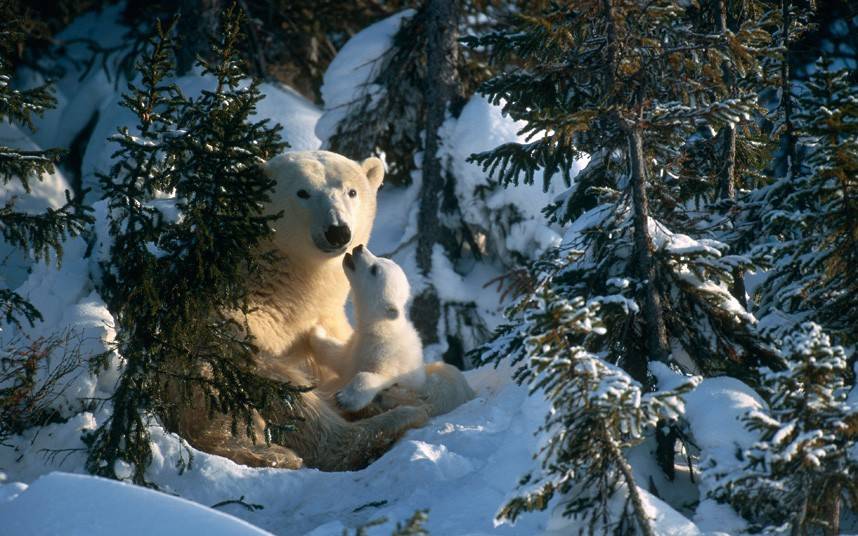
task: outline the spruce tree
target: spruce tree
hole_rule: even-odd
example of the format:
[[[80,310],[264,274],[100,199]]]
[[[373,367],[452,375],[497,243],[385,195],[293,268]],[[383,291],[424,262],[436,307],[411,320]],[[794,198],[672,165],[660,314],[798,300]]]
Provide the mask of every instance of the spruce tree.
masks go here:
[[[37,261],[49,262],[54,254],[58,263],[61,258],[63,241],[82,233],[92,221],[86,209],[66,191],[66,204],[56,209],[49,209],[36,213],[16,209],[16,196],[7,196],[0,208],[0,231],[4,240],[12,246],[30,252]],[[0,8],[7,18],[0,25],[0,121],[33,129],[33,115],[40,115],[56,104],[50,86],[46,84],[29,89],[16,89],[12,82],[12,60],[15,46],[23,37],[20,30],[20,21],[13,15],[21,11],[16,2],[0,2]],[[17,181],[28,194],[32,181],[42,181],[42,175],[54,172],[56,163],[62,154],[59,149],[31,150],[0,145],[0,180],[4,186]],[[21,321],[31,324],[41,318],[39,311],[24,297],[9,288],[0,288],[0,314],[6,323],[22,327]]]
[[[807,534],[809,529],[816,528],[829,535],[840,534],[839,526],[842,504],[858,505],[858,410],[846,402],[852,377],[844,349],[831,343],[829,338],[817,324],[805,323],[784,339],[782,350],[788,366],[784,371],[774,372],[766,368],[762,372],[761,389],[769,403],[768,409],[749,412],[745,426],[761,435],[760,441],[741,455],[745,462],[741,470],[724,478],[714,493],[714,497],[728,502],[750,521],[752,530],[773,533]]]
[[[564,245],[537,263],[551,265],[551,278],[531,278],[527,286],[546,289],[546,298],[559,303],[602,304],[602,329],[588,333],[567,330],[562,340],[571,347],[580,346],[607,363],[619,365],[647,391],[654,386],[649,363],[660,360],[688,373],[730,374],[753,379],[755,364],[762,361],[778,366],[778,358],[756,331],[755,319],[730,292],[734,275],[752,266],[748,256],[730,254],[729,247],[706,230],[708,212],[695,212],[687,157],[701,130],[710,132],[747,121],[757,110],[754,94],[735,95],[723,74],[725,67],[739,72],[758,68],[759,52],[770,38],[757,24],[745,24],[734,32],[700,31],[699,15],[687,8],[666,0],[643,4],[597,0],[553,5],[537,15],[513,17],[507,27],[467,42],[491,50],[499,63],[519,65],[487,81],[481,89],[513,119],[524,121],[528,143],[509,143],[471,158],[505,184],[532,183],[538,170],[543,172],[544,188],[557,175],[570,184],[572,163],[584,153],[590,155],[589,165],[575,177],[575,183],[547,211],[558,224],[569,225]],[[529,316],[526,310],[512,310],[511,324],[501,329],[483,357],[488,360],[527,355],[530,337],[543,332],[544,324]],[[641,425],[635,430],[652,432],[658,440],[658,461],[671,478],[676,436],[659,432],[669,424],[667,420],[654,429]],[[598,450],[594,443],[587,452],[570,449],[558,459],[542,458],[560,479],[565,467],[583,464]],[[707,200],[716,191],[721,177],[713,172],[700,190]],[[574,413],[575,400],[561,399],[568,409],[554,408],[557,414]],[[611,400],[619,414],[629,409],[620,396]],[[615,490],[607,487],[596,494],[603,505]],[[589,491],[567,487],[572,502]],[[520,379],[526,377],[532,364],[523,361],[519,369]],[[545,374],[557,382],[567,377],[556,369]],[[580,255],[565,256],[564,249],[580,250]]]
[[[720,225],[720,238],[731,244],[733,250],[751,255],[758,266],[765,268],[768,258],[754,254],[756,245],[771,239],[763,231],[765,215],[771,204],[783,203],[785,195],[789,195],[786,186],[800,167],[801,151],[797,148],[795,77],[791,66],[795,60],[795,43],[811,27],[809,21],[814,3],[807,4],[790,0],[764,1],[739,3],[736,16],[741,17],[744,12],[758,12],[761,27],[773,36],[770,45],[760,50],[759,69],[742,77],[738,86],[755,92],[766,110],[763,118],[757,118],[749,127],[757,127],[738,139],[735,176],[738,198],[717,202],[715,206],[724,217]],[[745,298],[743,278],[736,277],[735,295]],[[742,193],[741,187],[752,189]],[[728,5],[727,13],[732,11]],[[754,307],[757,300],[752,300]]]
[[[571,223],[568,244],[586,253],[569,263],[553,281],[564,284],[564,293],[586,297],[610,294],[618,283],[624,296],[634,299],[641,310],[609,328],[603,348],[639,381],[646,382],[648,360],[667,361],[671,352],[676,354],[674,361],[686,370],[713,373],[729,371],[747,376],[747,364],[772,357],[753,327],[754,320],[729,292],[733,271],[750,263],[748,257],[728,254],[729,246],[695,230],[694,216],[688,208],[678,170],[682,164],[681,149],[700,127],[737,123],[755,107],[745,100],[725,97],[720,70],[724,61],[743,67],[747,50],[760,46],[768,38],[752,27],[728,39],[697,32],[684,9],[669,2],[642,5],[592,1],[571,6],[555,6],[537,17],[520,17],[509,29],[470,41],[474,45],[491,47],[503,62],[514,55],[524,66],[489,80],[482,89],[515,119],[527,121],[525,132],[535,139],[528,144],[511,143],[472,158],[504,183],[532,182],[538,169],[543,169],[545,183],[557,174],[567,180],[572,162],[583,152],[590,155],[590,164],[576,177],[574,185],[550,211],[558,223]],[[679,225],[691,236],[670,230]]]
[[[695,219],[713,228],[719,240],[730,245],[730,252],[746,254],[755,236],[750,229],[739,229],[742,214],[740,201],[751,190],[768,182],[767,167],[775,146],[762,126],[768,119],[765,107],[751,107],[750,112],[737,117],[738,121],[725,121],[716,132],[710,124],[700,129],[681,148],[683,155],[680,175],[683,185],[680,198],[694,201]],[[774,3],[768,0],[745,0],[730,2],[723,0],[709,0],[689,9],[690,17],[697,31],[704,34],[709,33],[730,45],[738,41],[739,47],[729,50],[742,61],[716,60],[723,53],[715,48],[706,52],[713,57],[708,63],[709,75],[719,82],[712,88],[719,99],[737,99],[747,104],[757,101],[761,92],[776,83],[770,65],[778,63],[782,56],[769,40],[759,39],[749,47],[740,42],[753,35],[767,36],[775,26],[779,14]],[[743,269],[737,268],[732,275],[731,293],[744,307],[748,308]]]
[[[151,458],[148,428],[153,417],[174,432],[193,425],[184,410],[206,404],[210,419],[218,415],[229,418],[233,432],[267,443],[287,427],[269,427],[264,438],[253,437],[252,411],[265,409],[269,404],[294,402],[295,388],[253,375],[253,342],[243,324],[250,282],[266,272],[274,257],[262,247],[273,231],[271,224],[278,216],[261,213],[274,183],[263,174],[260,164],[284,149],[277,128],[251,118],[261,94],[256,81],[247,81],[237,47],[241,39],[242,13],[233,6],[222,15],[222,37],[212,42],[214,62],[199,61],[203,75],[214,80],[215,89],[189,100],[168,82],[173,70],[171,30],[159,27],[148,54],[139,63],[141,86],[130,85],[123,102],[139,119],[137,135],[124,128],[113,139],[120,145],[112,171],[100,178],[110,207],[111,256],[105,267],[102,289],[117,323],[118,351],[125,363],[112,402],[112,416],[86,438],[90,446],[88,468],[91,472],[114,478],[125,475],[129,464],[133,481],[144,485],[146,468]],[[164,194],[174,194],[176,214],[166,217],[162,211]]]
[[[540,467],[522,477],[516,496],[501,508],[497,519],[514,521],[521,513],[545,509],[554,495],[559,495],[564,515],[580,519],[588,534],[655,534],[630,465],[624,451],[652,435],[658,420],[677,417],[676,396],[694,385],[692,378],[672,391],[647,394],[645,388],[620,368],[605,361],[606,353],[598,350],[608,325],[604,318],[626,317],[638,309],[634,302],[617,294],[586,299],[580,296],[569,296],[556,288],[553,279],[560,264],[545,263],[532,277],[539,282],[536,289],[520,300],[510,312],[513,321],[503,327],[484,357],[491,360],[508,359],[518,366],[516,380],[529,384],[532,392],[543,391],[552,407],[540,429],[548,438],[540,453]]]
[[[792,166],[790,174],[756,196],[764,202],[761,218],[766,241],[759,245],[758,254],[771,265],[764,283],[759,290],[760,311],[777,319],[772,325],[777,332],[785,331],[808,318],[818,323],[843,343],[851,345],[858,343],[858,282],[852,273],[858,260],[858,100],[855,95],[858,86],[848,70],[832,71],[827,62],[821,60],[798,96],[794,120],[798,146],[803,156],[800,165]]]

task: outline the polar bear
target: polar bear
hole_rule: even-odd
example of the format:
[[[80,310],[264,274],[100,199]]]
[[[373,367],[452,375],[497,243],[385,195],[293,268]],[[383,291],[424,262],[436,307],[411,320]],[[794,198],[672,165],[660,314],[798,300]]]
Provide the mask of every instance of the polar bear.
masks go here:
[[[250,312],[244,320],[258,350],[256,364],[258,374],[298,386],[335,386],[347,381],[314,356],[309,343],[309,334],[317,324],[338,340],[348,340],[352,331],[344,310],[351,287],[341,267],[345,251],[368,241],[376,212],[376,195],[384,177],[383,164],[378,158],[369,158],[360,163],[328,151],[299,151],[280,154],[266,163],[262,171],[276,183],[266,212],[279,215],[272,239],[261,247],[276,250],[282,258],[280,271],[252,284]],[[432,381],[435,390],[431,393],[402,390],[394,401],[376,409],[379,413],[358,421],[346,421],[323,389],[313,389],[301,394],[301,402],[294,407],[283,404],[253,418],[254,437],[262,439],[267,423],[291,422],[296,430],[287,434],[282,445],[261,445],[245,435],[231,435],[234,424],[229,416],[210,413],[206,396],[195,392],[191,401],[173,405],[170,425],[194,447],[249,465],[295,468],[305,466],[331,471],[360,469],[382,453],[408,429],[423,425],[430,416],[451,408],[446,392],[460,392],[462,387],[445,381]]]
[[[415,392],[422,390],[426,381],[422,343],[416,330],[406,316],[406,305],[410,297],[410,287],[404,271],[393,260],[377,257],[366,247],[359,245],[350,253],[346,253],[343,260],[344,272],[350,283],[356,330],[348,341],[343,342],[328,336],[324,328],[316,326],[311,337],[311,345],[315,355],[324,357],[340,376],[352,379],[335,395],[338,405],[350,413],[362,410],[383,390],[395,384]]]

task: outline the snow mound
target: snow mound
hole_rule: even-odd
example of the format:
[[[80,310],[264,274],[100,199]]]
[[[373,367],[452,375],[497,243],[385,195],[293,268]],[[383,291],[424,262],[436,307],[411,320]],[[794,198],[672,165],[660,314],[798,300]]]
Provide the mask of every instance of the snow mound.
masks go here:
[[[55,472],[39,478],[29,486],[12,484],[1,487],[15,490],[0,502],[0,517],[3,521],[3,533],[8,536],[86,535],[91,536],[121,534],[128,536],[158,534],[162,535],[199,533],[214,536],[264,536],[268,533],[232,516],[187,500],[149,489],[96,477]]]
[[[0,207],[12,202],[15,211],[31,214],[40,213],[47,209],[58,209],[66,203],[65,191],[71,189],[63,174],[57,170],[52,173],[43,173],[38,181],[33,177],[29,182],[30,189],[29,193],[17,179],[4,183],[0,189]],[[25,252],[13,247],[0,236],[0,286],[4,285],[13,288],[21,284],[27,276],[27,272],[33,263],[31,257]],[[0,122],[0,146],[27,151],[43,150],[21,127],[5,122]]]
[[[335,133],[338,125],[346,115],[354,99],[365,92],[370,95],[377,95],[383,90],[370,82],[376,77],[382,56],[390,49],[394,35],[399,29],[403,19],[413,16],[416,11],[407,9],[373,24],[358,33],[349,40],[338,53],[325,72],[320,92],[326,110],[315,126],[315,135],[324,142],[330,139]]]
[[[370,529],[369,534],[388,535],[395,524],[408,518],[418,509],[429,509],[428,531],[432,534],[537,534],[545,530],[548,512],[523,517],[516,526],[494,527],[493,516],[508,492],[531,464],[536,442],[534,434],[548,407],[541,396],[528,396],[526,389],[511,382],[507,368],[497,370],[487,367],[467,372],[468,380],[479,396],[448,414],[436,418],[422,428],[409,431],[393,448],[368,467],[360,471],[332,473],[309,469],[296,470],[256,469],[238,465],[224,458],[194,451],[192,467],[179,476],[175,463],[184,450],[174,436],[161,433],[153,436],[158,451],[147,475],[166,490],[202,504],[214,504],[228,498],[245,497],[246,502],[264,505],[264,509],[252,511],[233,504],[223,510],[276,534],[340,535],[345,527],[353,528],[382,517],[390,522]]]
[[[700,449],[700,491],[701,501],[696,510],[694,520],[700,529],[716,532],[721,531],[731,534],[738,534],[746,529],[747,523],[728,505],[719,503],[707,496],[716,486],[720,476],[740,468],[742,463],[736,454],[749,448],[759,437],[744,426],[743,418],[748,411],[764,408],[764,402],[751,388],[739,380],[727,377],[705,379],[695,390],[685,396],[687,418],[695,441]]]

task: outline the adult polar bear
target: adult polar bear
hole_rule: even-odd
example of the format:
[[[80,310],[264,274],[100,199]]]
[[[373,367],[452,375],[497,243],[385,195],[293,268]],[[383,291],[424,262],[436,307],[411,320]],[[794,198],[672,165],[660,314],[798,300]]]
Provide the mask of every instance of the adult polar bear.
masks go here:
[[[284,444],[267,446],[252,443],[248,437],[230,435],[227,417],[204,419],[194,410],[181,419],[180,432],[196,447],[248,465],[290,467],[310,466],[325,470],[349,470],[363,467],[389,447],[405,430],[422,425],[432,415],[440,414],[465,401],[464,378],[427,367],[427,373],[433,377],[431,392],[398,395],[397,403],[403,404],[363,420],[349,421],[341,416],[328,395],[347,382],[324,364],[324,356],[313,356],[308,334],[319,325],[335,338],[346,341],[352,332],[344,308],[351,287],[342,269],[342,257],[351,247],[368,242],[376,212],[376,195],[383,178],[383,164],[378,158],[369,158],[360,163],[328,151],[300,151],[281,154],[268,162],[264,172],[277,182],[269,208],[272,213],[283,211],[284,217],[278,221],[273,239],[276,250],[284,257],[282,270],[255,286],[247,324],[259,349],[257,367],[261,375],[299,385],[320,385],[322,394],[315,390],[302,394],[295,431],[288,434]],[[286,407],[259,417],[255,424],[258,438],[267,419],[279,423],[290,411]]]

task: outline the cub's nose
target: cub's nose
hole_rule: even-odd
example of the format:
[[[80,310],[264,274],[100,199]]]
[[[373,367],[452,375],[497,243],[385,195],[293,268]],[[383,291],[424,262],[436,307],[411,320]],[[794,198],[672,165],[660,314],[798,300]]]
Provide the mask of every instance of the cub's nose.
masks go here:
[[[356,256],[359,256],[363,250],[363,244],[360,244],[353,249],[352,254]]]
[[[344,225],[332,225],[325,231],[325,237],[329,244],[335,248],[339,248],[349,243],[351,239],[351,233],[349,227]]]

